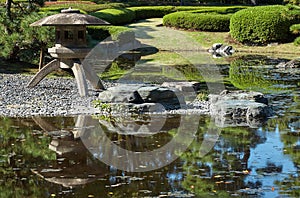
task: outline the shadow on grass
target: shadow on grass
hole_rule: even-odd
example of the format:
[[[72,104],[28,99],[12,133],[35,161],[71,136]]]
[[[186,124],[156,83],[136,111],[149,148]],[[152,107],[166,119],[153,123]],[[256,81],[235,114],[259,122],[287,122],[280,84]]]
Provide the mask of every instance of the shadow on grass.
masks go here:
[[[10,61],[2,59],[0,59],[0,74],[17,74],[34,75],[39,71],[38,66],[39,65],[31,64],[26,62],[18,61]],[[63,77],[61,76],[68,77],[72,77],[74,76],[71,70],[70,71],[68,70],[59,69],[58,71],[52,72],[50,76],[59,77]],[[44,66],[46,64],[45,62]]]
[[[11,61],[0,59],[0,73],[9,74],[17,74],[21,73],[26,74],[35,74],[38,70],[38,66],[33,64],[28,63],[20,61]]]

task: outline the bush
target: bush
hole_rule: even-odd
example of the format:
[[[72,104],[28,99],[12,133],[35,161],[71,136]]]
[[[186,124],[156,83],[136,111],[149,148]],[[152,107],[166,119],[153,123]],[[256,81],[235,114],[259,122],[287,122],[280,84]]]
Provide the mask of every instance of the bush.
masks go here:
[[[135,12],[134,12],[131,10],[123,8],[118,8],[120,9],[106,9],[90,14],[96,17],[100,18],[114,25],[120,25],[129,23],[135,20]]]
[[[181,12],[177,12],[175,13],[169,14],[163,17],[163,24],[166,26],[179,28],[192,30],[211,31],[221,31],[219,32],[229,31],[230,17],[232,16],[229,14],[225,15],[219,14],[207,13],[203,13]]]
[[[135,35],[133,31],[129,28],[121,26],[88,26],[87,29],[88,33],[92,38],[93,39],[99,41],[103,40],[109,37],[111,37],[112,40],[117,40],[122,42],[126,42],[131,41],[134,39]]]
[[[0,56],[12,60],[18,60],[33,63],[37,63],[39,57],[38,55],[41,49],[46,49],[46,48],[54,45],[55,36],[54,28],[48,27],[40,27],[38,28],[34,27],[30,27],[30,24],[48,15],[41,15],[35,12],[25,14],[21,15],[16,19],[12,22],[7,20],[7,19],[3,12],[0,15],[0,19],[1,23],[0,28]],[[10,34],[7,30],[11,30]]]
[[[122,8],[126,7],[126,5],[121,3],[100,4],[88,4],[85,2],[81,2],[79,1],[75,3],[73,2],[51,2],[51,4],[47,3],[46,6],[41,8],[40,10],[43,11],[47,12],[48,11],[55,11],[60,12],[61,9],[65,9],[71,7],[74,9],[78,9],[83,11],[87,13],[95,12],[100,10],[118,8]]]
[[[191,12],[196,13],[210,13],[227,14],[232,14],[240,10],[247,8],[246,6],[227,6],[223,7],[203,7],[199,9],[199,8],[194,10],[190,10]],[[178,10],[180,9],[179,7]]]
[[[294,40],[294,45],[299,46],[300,46],[300,36],[298,37]]]
[[[300,24],[295,24],[290,27],[290,31],[294,34],[299,34],[300,32]]]
[[[235,13],[232,17],[230,21],[230,33],[233,38],[240,42],[248,44],[265,44],[271,42],[282,42],[291,41],[292,36],[289,30],[289,28],[292,24],[300,22],[298,12],[290,8],[283,6],[277,5],[275,6],[268,6],[254,7],[242,10]]]
[[[137,20],[151,18],[160,18],[167,14],[174,12],[175,12],[175,7],[171,6],[147,6],[143,7],[132,7],[127,9],[134,11],[132,12],[135,12],[136,21]]]

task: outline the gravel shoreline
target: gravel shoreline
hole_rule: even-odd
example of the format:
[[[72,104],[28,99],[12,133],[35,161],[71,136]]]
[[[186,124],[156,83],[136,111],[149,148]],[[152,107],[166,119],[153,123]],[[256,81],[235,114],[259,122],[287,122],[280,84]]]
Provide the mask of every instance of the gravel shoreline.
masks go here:
[[[52,78],[45,78],[34,88],[25,87],[32,77],[20,74],[0,74],[0,116],[15,117],[26,117],[39,115],[42,116],[64,116],[80,114],[93,114],[95,110],[92,106],[91,101],[95,100],[97,93],[89,89],[89,97],[80,97],[77,90],[75,79],[58,77]]]
[[[93,107],[92,101],[97,99],[98,92],[95,91],[89,88],[89,96],[85,97],[81,97],[79,96],[75,79],[58,77],[48,78],[43,79],[36,87],[32,88],[25,87],[32,77],[20,74],[0,74],[0,116],[11,117],[20,117],[43,116],[70,116],[82,114],[91,115],[99,113],[99,110]],[[187,105],[188,109],[173,110],[164,113],[179,114],[208,114],[209,110],[209,102],[196,101]],[[104,84],[108,87],[113,86],[113,84],[107,82]]]

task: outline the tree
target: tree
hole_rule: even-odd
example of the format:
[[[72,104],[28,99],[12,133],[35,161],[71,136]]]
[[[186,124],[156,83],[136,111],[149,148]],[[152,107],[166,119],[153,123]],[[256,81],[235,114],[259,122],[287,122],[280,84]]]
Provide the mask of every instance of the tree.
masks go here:
[[[53,28],[36,28],[30,27],[30,24],[39,19],[45,16],[35,12],[37,9],[36,2],[40,4],[44,2],[42,1],[30,1],[26,4],[22,4],[16,3],[12,0],[7,0],[5,8],[1,8],[3,10],[0,15],[0,56],[10,60],[19,60],[33,63],[37,63],[39,55],[38,54],[41,49],[45,51],[48,45],[53,45],[54,37],[54,32]]]

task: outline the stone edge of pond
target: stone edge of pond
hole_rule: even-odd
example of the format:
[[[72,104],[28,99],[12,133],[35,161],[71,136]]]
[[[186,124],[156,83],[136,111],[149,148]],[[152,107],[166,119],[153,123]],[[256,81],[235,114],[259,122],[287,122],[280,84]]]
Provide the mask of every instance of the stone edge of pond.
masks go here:
[[[59,77],[54,77],[46,78],[33,88],[26,87],[32,76],[20,74],[0,74],[0,117],[34,117],[32,116],[48,117],[60,116],[64,117],[80,115],[100,115],[106,112],[94,107],[93,101],[98,99],[99,92],[89,89],[89,96],[85,97],[80,97],[77,90],[75,79]],[[147,112],[151,114],[209,114],[209,101],[197,101],[189,103],[187,108],[182,109],[154,112]],[[106,87],[111,87],[115,86],[115,83],[108,82],[104,82]],[[117,113],[112,113],[113,115],[117,115]]]

